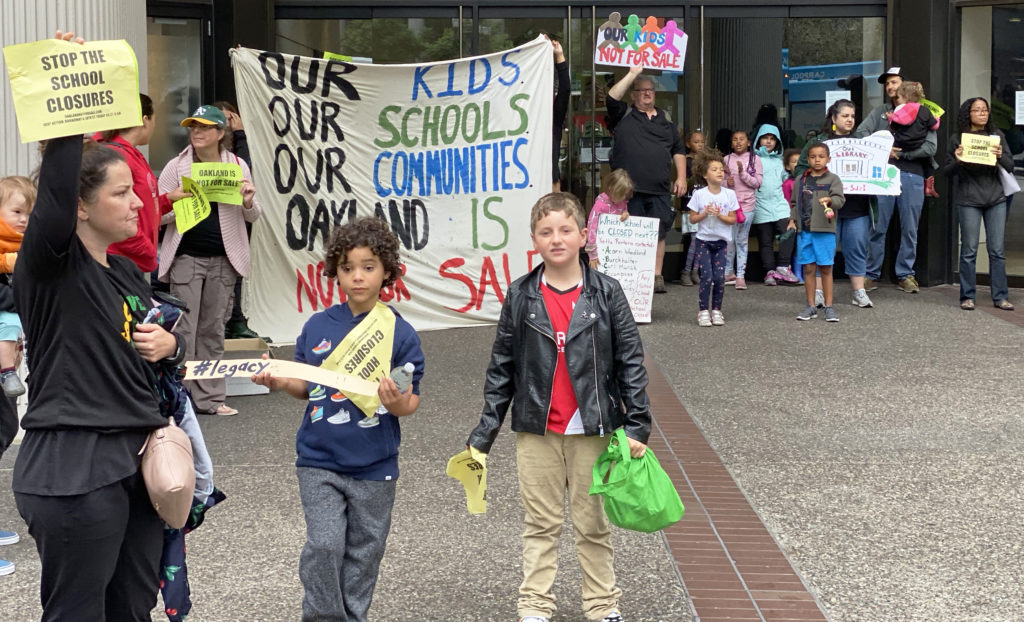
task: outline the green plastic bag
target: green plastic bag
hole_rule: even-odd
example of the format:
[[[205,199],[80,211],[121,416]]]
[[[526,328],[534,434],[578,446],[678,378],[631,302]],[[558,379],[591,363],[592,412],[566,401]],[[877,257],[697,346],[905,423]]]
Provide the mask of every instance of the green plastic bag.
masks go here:
[[[608,447],[598,458],[593,468],[593,481],[588,494],[601,494],[604,499],[604,509],[611,523],[622,528],[648,533],[658,531],[675,523],[682,518],[684,510],[682,502],[670,478],[661,467],[653,451],[648,448],[641,458],[634,459],[630,456],[628,443],[624,430],[620,428],[611,438]]]

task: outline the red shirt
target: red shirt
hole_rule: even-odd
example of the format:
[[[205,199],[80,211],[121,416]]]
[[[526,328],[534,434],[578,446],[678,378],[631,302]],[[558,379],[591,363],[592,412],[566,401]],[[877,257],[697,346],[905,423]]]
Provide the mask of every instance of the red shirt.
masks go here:
[[[582,289],[581,284],[564,292],[552,288],[542,281],[541,290],[554,333],[557,347],[557,355],[548,415],[547,429],[560,434],[583,432],[576,398],[565,360],[564,347],[567,333],[572,315]]]
[[[123,241],[110,245],[108,249],[109,253],[129,257],[145,274],[157,269],[157,243],[160,215],[158,211],[157,188],[157,181],[143,154],[135,147],[118,135],[107,144],[116,143],[112,148],[123,154],[131,170],[135,193],[144,204],[138,214],[138,230],[136,235]],[[92,137],[98,141],[103,137],[100,133]]]

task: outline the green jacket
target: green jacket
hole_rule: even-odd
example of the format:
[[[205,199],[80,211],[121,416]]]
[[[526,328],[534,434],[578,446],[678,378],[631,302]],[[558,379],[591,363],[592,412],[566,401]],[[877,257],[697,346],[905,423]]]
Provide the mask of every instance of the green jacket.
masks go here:
[[[845,201],[840,178],[827,170],[822,176],[814,177],[809,174],[798,177],[795,181],[791,197],[791,217],[796,225],[798,231],[808,230],[812,232],[828,232],[835,233],[838,215],[834,215],[830,221],[825,215],[825,209],[818,200],[825,197],[831,198],[831,208],[835,212],[842,208]]]

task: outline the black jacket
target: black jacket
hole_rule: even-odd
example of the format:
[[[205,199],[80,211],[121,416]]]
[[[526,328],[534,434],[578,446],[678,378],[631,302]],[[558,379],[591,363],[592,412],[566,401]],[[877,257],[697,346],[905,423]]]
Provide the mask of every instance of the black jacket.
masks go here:
[[[1000,174],[997,167],[1001,167],[1012,175],[1014,167],[1012,154],[1004,134],[996,128],[995,133],[999,138],[1002,149],[1002,155],[993,166],[961,162],[955,157],[955,152],[962,142],[961,133],[954,134],[950,140],[948,157],[941,171],[951,177],[954,182],[954,195],[953,204],[982,208],[990,207],[1006,201]],[[989,135],[982,131],[981,135]]]
[[[651,426],[643,345],[626,298],[618,282],[583,265],[583,288],[571,318],[565,345],[566,363],[575,391],[586,436],[603,435],[623,426],[628,437],[647,443]],[[487,454],[512,404],[512,431],[545,435],[557,354],[555,337],[540,289],[542,265],[509,286],[501,313],[485,381],[485,402],[480,422],[469,437],[469,444]]]

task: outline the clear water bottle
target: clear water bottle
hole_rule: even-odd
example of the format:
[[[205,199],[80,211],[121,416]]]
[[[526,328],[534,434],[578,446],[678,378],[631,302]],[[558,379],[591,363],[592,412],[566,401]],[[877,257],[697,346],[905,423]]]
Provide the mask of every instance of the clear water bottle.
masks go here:
[[[415,367],[413,363],[407,362],[402,366],[394,368],[391,372],[390,376],[397,386],[399,392],[404,393],[411,384]]]
[[[391,371],[390,376],[397,386],[399,392],[404,393],[411,384],[415,367],[413,363],[407,362],[402,366],[396,367]],[[379,415],[387,413],[387,410],[382,403],[373,415],[357,422],[359,426],[366,428],[375,426],[379,424]]]

